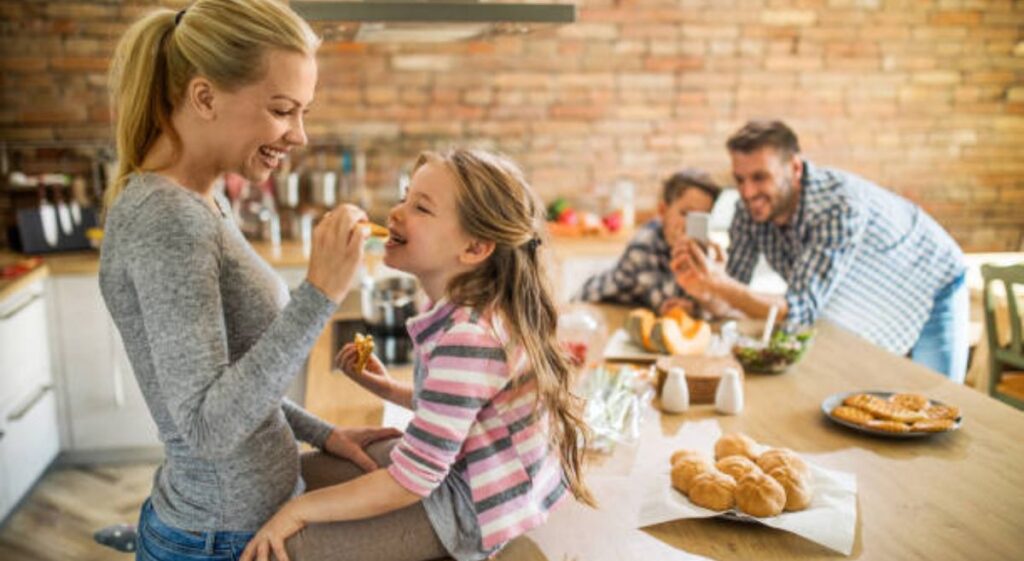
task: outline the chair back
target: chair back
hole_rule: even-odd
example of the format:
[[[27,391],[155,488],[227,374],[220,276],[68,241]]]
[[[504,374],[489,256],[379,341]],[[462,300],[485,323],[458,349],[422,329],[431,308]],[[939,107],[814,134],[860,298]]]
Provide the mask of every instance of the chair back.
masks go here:
[[[1003,370],[1024,370],[1024,344],[1022,344],[1022,325],[1019,304],[1020,297],[1024,295],[1024,263],[1002,267],[985,264],[980,267],[984,283],[983,303],[986,332],[990,353],[990,395],[994,394]],[[1000,340],[996,312],[1000,304],[993,288],[997,283],[1003,285],[1006,295],[1006,308],[1008,312],[1010,339],[1007,345],[1002,345]]]

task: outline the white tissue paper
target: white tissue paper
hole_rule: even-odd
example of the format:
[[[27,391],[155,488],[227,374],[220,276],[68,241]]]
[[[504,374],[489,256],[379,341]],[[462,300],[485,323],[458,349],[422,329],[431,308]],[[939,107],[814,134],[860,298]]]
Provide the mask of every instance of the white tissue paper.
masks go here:
[[[666,437],[648,430],[641,440],[630,480],[642,485],[636,523],[639,528],[679,519],[715,517],[723,514],[694,505],[681,493],[670,485],[670,456],[678,449],[692,449],[705,453],[709,460],[713,458],[715,441],[723,434],[716,420],[685,423],[674,437]],[[854,474],[822,468],[813,463],[813,455],[801,454],[809,466],[814,479],[814,490],[811,504],[805,511],[787,512],[774,517],[758,518],[749,516],[734,509],[726,512],[734,517],[790,532],[846,555],[852,554],[856,530],[856,480]]]

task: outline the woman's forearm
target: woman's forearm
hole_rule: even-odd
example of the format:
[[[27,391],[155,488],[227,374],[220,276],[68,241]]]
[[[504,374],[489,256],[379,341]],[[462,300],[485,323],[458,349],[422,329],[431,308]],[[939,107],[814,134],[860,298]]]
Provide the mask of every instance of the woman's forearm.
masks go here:
[[[355,520],[373,517],[405,507],[421,500],[419,496],[410,492],[396,482],[386,469],[379,469],[344,483],[319,489],[297,497],[286,508],[292,509],[295,516],[307,524],[337,521]]]

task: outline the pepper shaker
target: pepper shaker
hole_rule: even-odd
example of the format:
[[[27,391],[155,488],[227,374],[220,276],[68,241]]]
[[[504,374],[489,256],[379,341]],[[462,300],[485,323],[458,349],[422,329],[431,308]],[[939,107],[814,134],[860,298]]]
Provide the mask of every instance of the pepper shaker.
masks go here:
[[[680,413],[686,411],[689,406],[689,393],[687,383],[685,377],[685,369],[678,367],[673,367],[668,369],[666,380],[662,390],[661,401],[662,409],[670,413]]]
[[[723,373],[716,390],[715,401],[715,408],[718,412],[731,415],[738,414],[743,408],[744,403],[742,383],[741,383],[739,371],[734,368],[726,368]]]

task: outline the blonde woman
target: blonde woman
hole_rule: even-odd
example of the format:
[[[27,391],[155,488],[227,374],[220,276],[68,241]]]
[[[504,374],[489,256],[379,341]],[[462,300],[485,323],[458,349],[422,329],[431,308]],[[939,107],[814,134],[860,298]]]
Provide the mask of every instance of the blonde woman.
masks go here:
[[[304,491],[296,438],[369,470],[377,466],[362,448],[375,440],[396,435],[396,430],[335,428],[282,397],[319,333],[349,288],[362,255],[361,211],[348,207],[329,214],[316,228],[307,279],[289,295],[282,280],[255,254],[232,221],[225,200],[213,191],[214,182],[223,172],[236,172],[255,182],[264,181],[290,149],[306,143],[302,117],[313,99],[317,70],[314,55],[319,42],[307,25],[283,4],[273,0],[199,0],[180,12],[159,9],[132,25],[116,49],[111,78],[120,169],[108,196],[106,234],[101,256],[100,283],[105,302],[122,337],[134,371],[165,447],[165,460],[157,471],[151,496],[143,506],[138,529],[137,560],[236,559],[254,533],[283,503]]]
[[[343,371],[365,388],[383,398],[413,410],[415,416],[401,439],[373,449],[383,467],[366,475],[352,472],[350,481],[318,489],[289,501],[258,533],[243,553],[242,560],[303,560],[416,561],[449,554],[458,561],[475,561],[490,557],[512,539],[545,522],[549,511],[570,495],[586,503],[594,504],[581,473],[585,434],[576,398],[570,393],[570,367],[555,337],[557,315],[541,266],[540,251],[544,210],[514,163],[484,152],[458,150],[445,154],[425,154],[418,160],[406,199],[390,212],[385,264],[415,275],[434,305],[406,324],[415,346],[415,372],[413,385],[392,380],[375,357],[363,371],[356,371],[357,353],[353,345],[346,346],[337,358]],[[401,556],[388,554],[389,543],[407,543]],[[403,528],[390,523],[396,513],[405,513]],[[417,539],[426,529],[433,528],[434,539]]]

